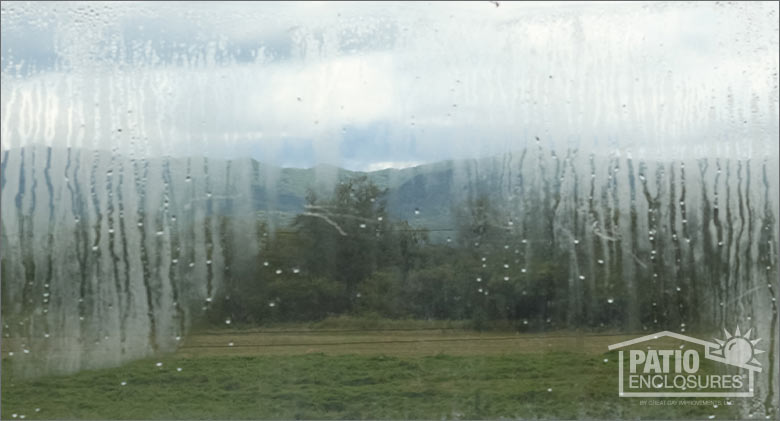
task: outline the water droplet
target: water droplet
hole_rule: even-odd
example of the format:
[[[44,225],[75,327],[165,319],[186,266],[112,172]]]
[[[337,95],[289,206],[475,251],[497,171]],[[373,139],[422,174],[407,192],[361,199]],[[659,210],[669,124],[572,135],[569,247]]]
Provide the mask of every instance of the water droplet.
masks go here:
[[[204,300],[208,303],[212,302],[212,297],[208,297]]]
[[[229,347],[233,347],[234,345],[234,343],[233,342],[229,342],[228,345]]]
[[[14,354],[14,352],[10,351],[8,353],[9,356],[13,356]]]
[[[164,233],[164,231],[157,231],[156,234],[158,236],[162,236]]]
[[[579,244],[579,240],[575,239],[574,242],[575,245]]]
[[[230,319],[226,319],[225,322],[226,325],[230,325],[231,324],[231,320]]]
[[[476,280],[476,282],[481,282],[482,280],[482,278],[481,277],[477,277]]]
[[[579,277],[580,280],[584,280],[586,279],[585,276],[581,275]]]
[[[280,269],[278,269],[274,272],[278,275],[282,274],[284,272]]]
[[[296,267],[297,268],[293,268],[292,271],[294,274],[298,274],[300,273],[300,269]]]
[[[506,264],[503,265],[505,269],[508,269],[509,268],[509,264],[504,263]]]
[[[163,363],[161,362],[157,362],[156,365],[158,367],[162,367],[163,365]]]
[[[548,388],[547,390],[548,392],[552,392],[552,388]]]
[[[269,262],[268,261],[264,261],[263,264],[263,266],[267,267],[269,266]]]
[[[608,297],[607,302],[610,304],[614,303],[614,299],[613,298],[609,298]]]
[[[606,358],[602,360],[604,361],[602,362],[607,363],[608,361],[608,359]]]
[[[364,223],[362,223],[358,226],[362,229],[365,229],[366,228],[366,224]]]
[[[271,302],[267,305],[269,305],[269,307],[275,307],[276,305],[276,303],[275,302]]]
[[[504,281],[509,281],[510,279],[508,276],[504,276]]]
[[[127,384],[127,382],[125,381],[123,381],[119,384],[122,386],[126,386]]]
[[[521,271],[522,273],[526,273],[527,271],[527,269],[526,268],[522,268]]]
[[[177,372],[181,372],[182,370],[182,368],[180,367],[178,367],[176,368]]]
[[[381,221],[379,222],[383,221],[383,217],[382,216],[378,216],[380,217],[377,217],[377,221]]]
[[[415,208],[414,213],[415,215],[419,215],[420,213],[420,212],[419,208]]]

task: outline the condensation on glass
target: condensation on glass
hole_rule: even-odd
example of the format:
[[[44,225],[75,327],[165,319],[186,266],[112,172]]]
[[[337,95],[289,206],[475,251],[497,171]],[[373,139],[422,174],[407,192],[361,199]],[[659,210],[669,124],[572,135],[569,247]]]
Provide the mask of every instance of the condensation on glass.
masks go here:
[[[411,227],[429,227],[432,242],[468,246],[476,257],[468,293],[492,298],[487,272],[494,264],[503,271],[498,279],[524,295],[533,271],[551,270],[567,293],[529,321],[541,330],[605,326],[632,333],[690,326],[732,326],[749,321],[777,368],[778,112],[778,8],[772,3],[633,4],[389,3],[220,4],[7,2],[2,5],[2,291],[3,368],[28,377],[111,366],[173,350],[234,277],[246,262],[263,265],[263,237],[285,228],[295,213],[305,212],[305,188],[328,193],[352,171],[369,172],[380,187],[389,187],[388,218],[408,220]],[[470,217],[501,228],[500,243],[456,233],[457,208],[472,204]],[[757,405],[777,405],[777,371],[759,377]],[[493,197],[498,204],[482,215],[478,201]],[[302,270],[293,265],[269,269],[282,276]],[[311,168],[292,184],[288,168]],[[275,311],[286,303],[269,298],[266,311]],[[377,221],[355,221],[358,229],[370,229]],[[557,256],[554,270],[543,267],[550,254]]]

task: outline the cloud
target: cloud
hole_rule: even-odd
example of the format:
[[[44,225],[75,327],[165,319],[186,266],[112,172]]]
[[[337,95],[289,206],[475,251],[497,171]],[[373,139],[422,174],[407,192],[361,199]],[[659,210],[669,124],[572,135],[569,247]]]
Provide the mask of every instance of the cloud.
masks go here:
[[[392,168],[397,169],[407,168],[417,166],[422,164],[425,162],[415,161],[383,161],[381,162],[374,162],[366,166],[361,170],[366,171],[375,171]]]
[[[486,2],[429,4],[293,3],[277,4],[193,4],[182,10],[179,4],[126,3],[91,6],[79,5],[12,4],[13,13],[3,15],[2,128],[4,149],[32,142],[72,146],[99,147],[144,155],[167,154],[246,155],[287,165],[313,165],[320,162],[361,168],[487,155],[520,148],[538,136],[550,147],[574,147],[598,151],[627,150],[650,155],[705,152],[746,139],[759,151],[777,132],[777,4],[760,3],[738,6],[707,4],[502,4],[498,8]],[[32,28],[38,36],[30,41],[23,35]]]

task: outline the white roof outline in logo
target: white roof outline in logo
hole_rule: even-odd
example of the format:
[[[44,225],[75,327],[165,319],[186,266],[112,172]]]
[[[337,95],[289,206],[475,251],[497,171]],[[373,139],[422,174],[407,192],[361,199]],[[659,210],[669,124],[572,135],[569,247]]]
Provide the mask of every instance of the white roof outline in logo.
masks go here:
[[[662,331],[652,334],[651,334],[615,344],[609,345],[608,350],[614,350],[638,343],[661,338],[664,337],[670,337],[689,342],[695,343],[705,347],[705,358],[733,366],[757,372],[762,372],[762,368],[746,364],[736,364],[726,361],[725,358],[711,355],[711,350],[720,348],[719,344],[669,331]]]

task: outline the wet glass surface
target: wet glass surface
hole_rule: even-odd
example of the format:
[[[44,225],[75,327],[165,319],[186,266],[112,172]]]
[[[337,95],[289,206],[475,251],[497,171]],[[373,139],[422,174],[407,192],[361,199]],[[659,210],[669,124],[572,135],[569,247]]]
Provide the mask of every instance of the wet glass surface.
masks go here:
[[[91,3],[3,2],[2,7],[2,418],[54,419],[521,418],[777,418],[778,402],[778,7],[776,3],[547,3],[543,2],[385,3]],[[711,395],[678,397],[618,395],[619,373],[640,364],[621,343],[645,336],[662,342],[638,346],[644,365],[654,350],[687,350],[702,346],[700,374],[744,377],[743,396],[712,395],[712,376],[675,391]]]

